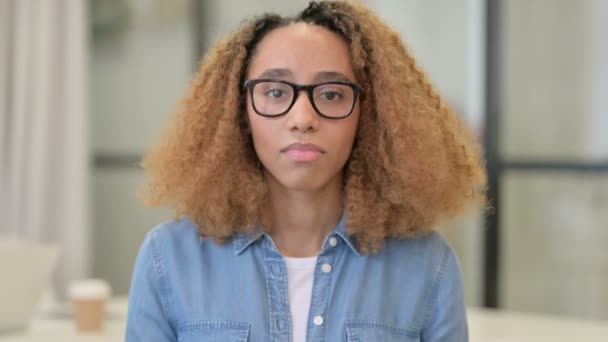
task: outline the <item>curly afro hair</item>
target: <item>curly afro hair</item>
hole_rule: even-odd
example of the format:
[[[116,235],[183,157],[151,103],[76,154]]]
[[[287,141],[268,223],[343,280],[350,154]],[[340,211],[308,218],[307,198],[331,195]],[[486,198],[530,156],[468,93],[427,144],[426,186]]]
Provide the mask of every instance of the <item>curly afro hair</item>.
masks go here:
[[[362,5],[343,1],[312,2],[297,17],[284,17],[274,14],[266,14],[245,22],[206,55],[188,91],[157,144],[147,153],[141,164],[148,176],[148,182],[140,193],[147,205],[175,207],[177,219],[186,216],[197,224],[201,236],[223,243],[236,233],[253,231],[257,226],[268,227],[264,208],[268,203],[267,189],[262,174],[262,166],[254,150],[251,135],[247,128],[244,91],[242,86],[250,59],[258,43],[272,30],[297,22],[319,25],[336,33],[348,43],[356,77],[363,87],[360,103],[360,119],[351,155],[344,168],[344,207],[348,214],[346,229],[357,240],[361,253],[375,253],[381,249],[386,238],[408,238],[431,231],[440,221],[486,205],[486,174],[480,145],[455,112],[444,103],[398,35],[376,15]]]

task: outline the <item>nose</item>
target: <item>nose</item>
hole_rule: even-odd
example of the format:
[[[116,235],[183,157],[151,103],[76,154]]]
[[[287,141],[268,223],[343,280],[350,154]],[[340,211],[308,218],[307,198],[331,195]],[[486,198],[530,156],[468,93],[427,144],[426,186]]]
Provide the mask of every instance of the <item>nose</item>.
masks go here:
[[[309,98],[305,92],[301,92],[296,95],[297,97],[295,102],[287,115],[288,121],[288,126],[291,131],[296,131],[305,132],[318,130],[320,122],[319,117],[311,103]]]

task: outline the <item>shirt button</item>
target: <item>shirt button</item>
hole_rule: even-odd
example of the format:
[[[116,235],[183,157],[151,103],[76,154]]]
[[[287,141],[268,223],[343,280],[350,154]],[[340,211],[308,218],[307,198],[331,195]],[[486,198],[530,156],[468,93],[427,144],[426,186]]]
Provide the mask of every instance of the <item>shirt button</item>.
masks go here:
[[[321,268],[324,273],[328,273],[331,272],[332,268],[330,264],[324,263],[326,264],[323,264]]]
[[[337,238],[332,236],[331,238],[330,236],[329,243],[331,247],[335,247],[336,246],[338,242]]]
[[[322,325],[324,320],[322,316],[315,316],[313,320],[314,324],[318,326]]]

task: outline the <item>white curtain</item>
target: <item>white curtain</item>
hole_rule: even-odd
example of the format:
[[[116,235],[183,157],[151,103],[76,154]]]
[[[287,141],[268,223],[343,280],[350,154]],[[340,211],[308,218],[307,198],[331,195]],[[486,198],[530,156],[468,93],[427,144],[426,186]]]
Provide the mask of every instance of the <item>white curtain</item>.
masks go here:
[[[55,294],[64,298],[66,285],[73,279],[88,276],[91,265],[89,202],[88,72],[88,30],[86,0],[0,0],[0,233],[41,241],[57,242],[61,249],[61,257],[54,276]]]

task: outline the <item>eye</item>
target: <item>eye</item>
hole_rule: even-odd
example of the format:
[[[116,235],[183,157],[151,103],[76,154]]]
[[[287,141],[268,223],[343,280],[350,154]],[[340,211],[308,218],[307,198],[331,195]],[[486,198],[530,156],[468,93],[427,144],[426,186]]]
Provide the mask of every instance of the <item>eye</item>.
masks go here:
[[[274,88],[276,89],[271,89],[267,90],[265,94],[270,97],[277,99],[282,97],[285,96],[286,92],[284,90],[278,89]]]
[[[321,99],[327,100],[330,101],[336,100],[341,98],[342,96],[341,94],[335,91],[326,91],[328,92],[324,92],[320,95]]]

